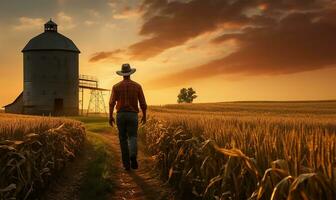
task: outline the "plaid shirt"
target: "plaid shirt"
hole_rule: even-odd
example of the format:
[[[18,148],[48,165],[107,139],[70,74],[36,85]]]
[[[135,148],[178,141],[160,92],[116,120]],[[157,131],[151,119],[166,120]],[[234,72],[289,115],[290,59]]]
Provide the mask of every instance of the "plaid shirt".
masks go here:
[[[142,111],[144,111],[147,109],[147,106],[144,95],[141,85],[131,80],[126,79],[120,82],[113,86],[109,104],[112,109],[116,104],[116,108],[117,112],[122,111],[134,112],[139,113],[138,102],[139,101]]]

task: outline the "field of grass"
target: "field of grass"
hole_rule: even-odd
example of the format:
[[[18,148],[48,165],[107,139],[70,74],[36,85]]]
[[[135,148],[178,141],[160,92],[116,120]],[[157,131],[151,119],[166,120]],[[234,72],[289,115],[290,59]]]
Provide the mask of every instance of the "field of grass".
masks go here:
[[[83,122],[84,124],[87,136],[88,146],[87,148],[91,148],[89,154],[93,159],[89,161],[87,168],[87,172],[84,177],[80,187],[79,195],[81,200],[87,200],[96,199],[103,200],[108,199],[108,195],[114,192],[113,188],[115,184],[111,173],[113,173],[117,170],[113,169],[112,162],[115,162],[115,156],[112,152],[107,143],[106,139],[100,134],[103,133],[110,132],[112,127],[109,127],[108,121],[106,117],[71,117],[74,119]]]
[[[85,132],[84,128],[80,122],[74,120],[59,118],[42,117],[6,114],[0,114],[0,199],[33,199],[37,197],[40,191],[46,187],[52,178],[62,169],[68,161],[73,159],[79,152],[85,140]]]
[[[189,191],[197,198],[208,199],[335,199],[336,191],[336,101],[323,101],[321,102],[245,102],[202,104],[189,104],[158,106],[150,107],[151,118],[146,126],[142,128],[143,136],[148,152],[157,158],[157,165],[163,177],[182,191]]]

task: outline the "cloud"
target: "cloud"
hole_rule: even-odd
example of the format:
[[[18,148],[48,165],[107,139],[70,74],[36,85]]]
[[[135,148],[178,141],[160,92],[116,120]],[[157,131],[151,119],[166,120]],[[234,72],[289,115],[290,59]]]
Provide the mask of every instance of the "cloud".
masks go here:
[[[60,26],[60,29],[67,30],[71,29],[77,26],[76,25],[74,22],[73,17],[70,16],[63,12],[59,12],[56,17],[57,22]]]
[[[89,9],[87,12],[91,17],[96,18],[101,18],[101,14],[97,11],[94,9]]]
[[[97,21],[89,20],[85,20],[84,23],[86,26],[92,26],[98,24],[98,22]]]
[[[104,26],[105,28],[110,29],[117,29],[120,27],[118,25],[112,22],[110,23],[106,23]]]
[[[220,75],[230,75],[235,74],[248,76],[288,74],[333,67],[336,67],[336,58],[335,54],[336,50],[336,9],[330,9],[326,9],[308,10],[304,12],[289,12],[282,18],[277,21],[276,20],[263,26],[248,27],[237,33],[224,34],[212,40],[214,44],[221,45],[228,41],[233,40],[237,41],[238,50],[229,55],[202,65],[192,67],[188,69],[163,76],[149,82],[148,85],[155,85],[161,87],[167,87],[179,85],[195,80]]]
[[[195,80],[220,75],[231,75],[248,76],[288,74],[320,69],[336,66],[336,19],[336,7],[334,1],[324,0],[303,0],[281,1],[255,0],[236,0],[232,1],[214,0],[181,0],[177,1],[159,0],[145,0],[139,9],[142,13],[143,22],[139,34],[143,39],[131,45],[126,49],[122,51],[123,55],[127,54],[133,60],[146,60],[156,56],[174,47],[185,45],[189,41],[202,36],[217,36],[213,38],[208,38],[211,44],[223,48],[223,55],[215,60],[207,60],[203,65],[191,66],[187,69],[163,76],[149,82],[152,86],[165,87],[174,86]],[[93,62],[115,58],[114,50],[95,55],[98,59],[91,58]],[[232,54],[227,54],[228,43],[233,50]]]
[[[158,1],[145,0],[139,9],[133,9],[137,12],[142,14],[144,22],[139,33],[140,35],[145,37],[145,39],[129,46],[126,51],[130,59],[137,60],[147,60],[147,59],[158,55],[168,49],[182,45],[188,41],[203,34],[211,32],[221,28],[234,29],[239,29],[247,23],[247,18],[243,13],[244,9],[248,7],[250,1],[239,1],[231,3],[227,1],[211,0],[206,1],[202,0],[180,1],[176,1],[156,0]],[[114,1],[110,3],[113,8],[116,9],[116,4]],[[126,13],[131,12],[126,9]],[[122,18],[121,14],[118,18]]]
[[[42,18],[33,18],[25,17],[21,17],[18,19],[19,23],[13,27],[15,30],[19,30],[21,31],[26,30],[37,29],[41,29],[41,28],[45,22]]]
[[[116,19],[126,19],[137,18],[137,17],[141,16],[141,10],[140,10],[137,8],[132,8],[128,6],[124,7],[120,12],[113,15],[113,18]]]
[[[147,37],[147,38],[130,46],[129,48],[131,55],[134,59],[145,60],[155,56],[170,48],[178,46],[183,44],[189,40],[206,33],[215,31],[224,26],[232,28],[239,29],[248,23],[248,19],[242,12],[251,4],[250,1],[234,1],[230,3],[229,1],[210,0],[206,1],[202,0],[194,0],[185,2],[175,1],[145,1],[141,8],[145,10],[143,14],[145,21],[140,31],[140,35]]]
[[[89,62],[96,62],[104,60],[115,61],[119,61],[121,58],[121,52],[122,54],[124,50],[120,49],[118,49],[113,51],[107,52],[98,52],[92,55],[90,59],[89,58]]]
[[[114,10],[115,10],[118,4],[117,5],[117,0],[109,0],[107,3],[107,5],[113,9]]]
[[[258,0],[235,0],[231,1],[215,0],[177,0],[173,1],[163,0],[145,0],[139,9],[143,11],[144,23],[139,33],[146,38],[134,44],[129,47],[130,52],[133,59],[144,60],[154,57],[171,48],[182,45],[188,41],[203,34],[220,30],[224,31],[239,31],[247,26],[261,26],[269,24],[291,12],[303,12],[309,10],[316,10],[325,8],[332,3],[328,0],[302,0],[280,1]]]

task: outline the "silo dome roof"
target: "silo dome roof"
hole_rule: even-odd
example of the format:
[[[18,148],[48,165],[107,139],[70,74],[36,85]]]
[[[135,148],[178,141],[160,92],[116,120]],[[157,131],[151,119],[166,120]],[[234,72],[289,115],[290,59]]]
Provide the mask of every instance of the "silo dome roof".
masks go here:
[[[30,40],[27,44],[23,49],[22,52],[30,51],[45,50],[57,50],[70,51],[80,53],[79,49],[76,46],[72,40],[57,32],[57,24],[50,20],[50,21],[45,24],[45,32],[38,35]]]

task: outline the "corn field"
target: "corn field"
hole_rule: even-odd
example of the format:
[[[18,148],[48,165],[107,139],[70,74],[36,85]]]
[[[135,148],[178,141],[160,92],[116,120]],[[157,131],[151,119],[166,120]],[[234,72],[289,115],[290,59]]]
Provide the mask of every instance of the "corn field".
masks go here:
[[[176,105],[161,107],[152,107],[150,113],[151,117],[146,126],[142,127],[142,138],[148,151],[155,159],[162,177],[181,191],[185,191],[197,199],[270,199],[274,200],[291,199],[324,199],[328,200],[336,199],[336,112],[334,103],[322,103],[318,106],[306,105],[302,103],[298,105],[292,104],[277,105],[272,110],[272,105],[260,103],[259,104],[217,105]]]
[[[85,131],[81,123],[73,120],[57,118],[24,116],[18,115],[0,114],[0,199],[32,199],[36,198],[41,190],[47,186],[51,179],[64,167],[67,162],[75,157],[83,144],[85,139]]]

